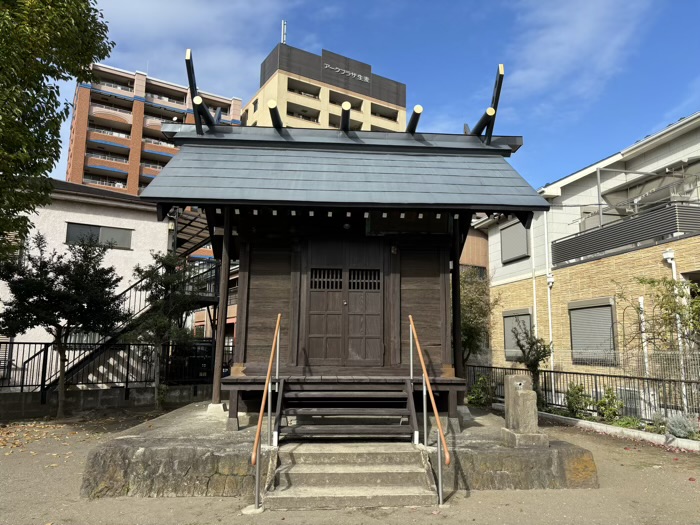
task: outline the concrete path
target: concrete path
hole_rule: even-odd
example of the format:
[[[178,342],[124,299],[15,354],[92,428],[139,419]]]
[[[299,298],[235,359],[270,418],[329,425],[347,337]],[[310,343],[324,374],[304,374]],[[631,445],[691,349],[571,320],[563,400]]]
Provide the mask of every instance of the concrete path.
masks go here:
[[[674,452],[651,446],[580,431],[572,428],[548,426],[544,428],[552,439],[564,440],[591,450],[596,460],[601,488],[596,490],[478,491],[453,495],[448,508],[365,509],[361,510],[268,512],[255,516],[242,516],[239,511],[247,503],[236,498],[111,498],[89,501],[78,497],[85,460],[90,449],[113,435],[155,415],[135,412],[91,413],[84,421],[78,418],[61,423],[14,424],[0,429],[0,525],[48,524],[96,525],[205,524],[227,523],[244,524],[296,524],[325,525],[329,523],[399,525],[432,523],[531,524],[700,524],[700,455]],[[503,425],[502,418],[492,414],[476,414],[474,425],[485,427]]]

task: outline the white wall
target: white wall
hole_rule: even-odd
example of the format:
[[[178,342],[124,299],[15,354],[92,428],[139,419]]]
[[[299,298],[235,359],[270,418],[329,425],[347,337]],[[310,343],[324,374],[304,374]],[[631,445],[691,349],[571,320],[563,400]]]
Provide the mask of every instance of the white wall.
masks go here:
[[[544,246],[544,212],[535,212],[531,226],[532,236],[527,231],[530,243],[530,256],[522,259],[504,264],[501,263],[501,237],[500,232],[501,226],[509,221],[504,220],[497,224],[491,225],[488,230],[489,238],[489,255],[490,275],[493,285],[503,284],[531,277],[533,269],[533,257],[535,265],[535,271],[537,275],[545,271]]]
[[[49,251],[55,249],[61,253],[67,252],[66,235],[68,222],[132,229],[132,244],[130,250],[116,249],[109,250],[105,258],[105,266],[114,266],[117,272],[123,278],[117,290],[122,291],[133,283],[133,269],[138,264],[144,265],[152,262],[151,251],[166,251],[168,246],[168,221],[157,222],[155,207],[150,210],[121,208],[106,201],[78,202],[61,199],[61,195],[55,195],[53,203],[37,212],[33,217],[34,228],[32,232],[32,236],[38,232],[46,237]],[[15,338],[15,342],[47,342],[52,339],[43,329],[35,328]],[[0,283],[0,302],[9,299],[9,293],[5,283]]]

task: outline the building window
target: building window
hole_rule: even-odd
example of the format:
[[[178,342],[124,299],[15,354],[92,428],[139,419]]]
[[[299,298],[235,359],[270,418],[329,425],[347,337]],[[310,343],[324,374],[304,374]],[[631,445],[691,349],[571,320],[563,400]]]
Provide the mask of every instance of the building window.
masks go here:
[[[253,102],[253,111],[254,113],[257,112],[258,108],[258,99],[255,99]]]
[[[572,360],[576,364],[616,366],[618,361],[615,348],[616,330],[614,301],[611,297],[591,300],[573,302],[568,305],[570,321]]]
[[[67,227],[66,244],[75,244],[83,240],[93,239],[102,244],[110,244],[112,248],[119,249],[131,249],[132,230],[126,229],[75,223],[68,223]]]
[[[520,328],[523,324],[528,330],[532,330],[531,311],[530,307],[521,309],[509,310],[503,312],[504,339],[505,359],[511,362],[519,361],[522,356],[522,353],[516,343],[516,337],[512,330],[515,328]]]
[[[194,334],[193,334],[195,338],[201,339],[205,338],[205,325],[198,325],[194,326]]]
[[[526,258],[530,256],[530,249],[528,231],[517,219],[502,226],[500,231],[501,251],[501,262],[504,264]]]

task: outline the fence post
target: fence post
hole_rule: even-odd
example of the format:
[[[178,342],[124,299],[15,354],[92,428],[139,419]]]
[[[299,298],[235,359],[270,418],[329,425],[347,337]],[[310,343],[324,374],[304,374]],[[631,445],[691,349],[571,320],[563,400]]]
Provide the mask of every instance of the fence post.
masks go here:
[[[42,359],[41,380],[40,387],[41,397],[40,404],[46,404],[47,402],[46,383],[48,360],[48,356],[49,346],[48,344],[44,346]]]
[[[125,400],[129,400],[129,377],[131,365],[131,344],[127,344],[127,353],[126,366],[125,389]]]

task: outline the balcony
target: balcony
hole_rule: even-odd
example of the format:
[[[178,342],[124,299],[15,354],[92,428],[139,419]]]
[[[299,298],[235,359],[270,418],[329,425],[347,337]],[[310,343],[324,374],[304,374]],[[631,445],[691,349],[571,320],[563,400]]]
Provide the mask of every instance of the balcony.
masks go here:
[[[665,204],[636,215],[567,237],[552,242],[552,262],[555,267],[561,267],[615,254],[623,251],[652,245],[658,242],[692,232],[700,232],[700,204],[676,203]]]
[[[175,98],[165,95],[147,92],[146,91],[145,98],[146,100],[155,104],[160,104],[168,106],[175,106],[179,109],[184,109],[186,104],[185,98]]]
[[[132,122],[132,112],[128,109],[120,107],[97,103],[91,103],[89,111],[89,115],[95,117],[106,118],[109,120],[117,120],[124,123],[131,124]]]
[[[97,133],[104,135],[108,135],[119,138],[130,139],[131,135],[127,132],[114,129],[110,128],[106,128],[93,126],[88,126],[88,132]]]
[[[172,150],[177,149],[177,146],[171,143],[161,140],[156,139],[149,137],[143,137],[143,142],[152,145],[160,146]],[[172,155],[174,151],[168,151],[168,153]]]
[[[145,162],[140,162],[141,170],[140,174],[141,176],[141,180],[145,182],[149,181],[160,173],[164,166],[164,164],[154,162]]]
[[[129,137],[120,136],[101,129],[88,128],[87,140],[93,146],[101,144],[108,148],[115,150],[128,150],[130,145],[130,141]]]
[[[83,179],[83,184],[88,185],[94,185],[107,187],[119,189],[126,189],[126,180],[113,177],[96,175],[85,173]]]
[[[124,97],[127,93],[133,93],[133,88],[129,86],[113,82],[102,80],[97,81],[99,82],[93,83],[92,87],[95,89],[116,94]]]
[[[159,131],[161,130],[161,126],[163,122],[171,122],[173,120],[153,115],[144,115],[144,126],[150,129],[154,129]]]

